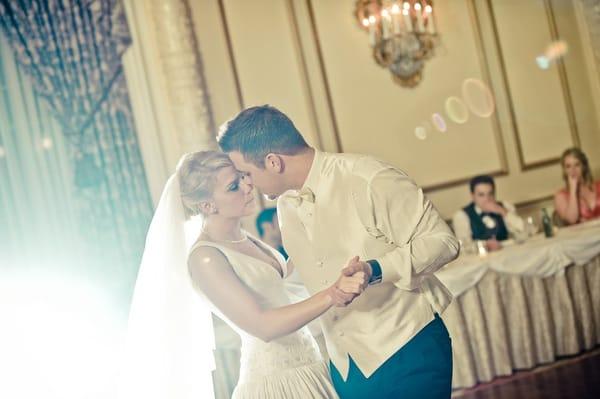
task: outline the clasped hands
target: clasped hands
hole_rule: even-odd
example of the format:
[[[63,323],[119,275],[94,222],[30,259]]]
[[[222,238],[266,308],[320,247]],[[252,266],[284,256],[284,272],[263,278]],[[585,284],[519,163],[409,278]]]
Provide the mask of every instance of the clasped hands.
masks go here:
[[[371,266],[366,262],[360,260],[358,255],[350,259],[350,260],[341,272],[340,276],[337,280],[328,290],[333,302],[336,307],[343,307],[349,305],[355,298],[362,294],[367,287],[372,274]]]

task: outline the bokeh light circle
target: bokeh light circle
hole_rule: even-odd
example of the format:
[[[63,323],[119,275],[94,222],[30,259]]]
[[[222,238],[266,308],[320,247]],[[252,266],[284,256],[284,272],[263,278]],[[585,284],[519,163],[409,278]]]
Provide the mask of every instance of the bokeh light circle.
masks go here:
[[[462,97],[471,112],[479,117],[486,118],[492,115],[495,109],[495,103],[493,95],[487,85],[479,79],[469,78],[462,82]]]
[[[425,127],[421,126],[417,126],[415,129],[415,136],[420,140],[425,140],[427,137],[427,131]]]
[[[562,40],[558,40],[550,43],[543,54],[536,57],[536,62],[539,68],[545,70],[549,69],[552,63],[565,56],[568,51],[568,45],[566,41]]]
[[[537,57],[536,58],[536,62],[539,68],[545,70],[549,69],[550,65],[550,62],[546,56],[542,55]]]
[[[544,54],[549,61],[554,61],[564,56],[568,51],[568,45],[566,41],[562,40],[557,40],[549,44]]]
[[[41,147],[47,150],[51,149],[53,147],[53,143],[52,139],[48,137],[44,137],[41,141]]]
[[[459,98],[455,96],[451,96],[445,100],[445,107],[446,113],[449,119],[458,124],[463,124],[467,122],[469,118],[469,112],[467,107],[465,103]]]
[[[443,117],[438,113],[434,113],[431,117],[432,122],[434,127],[440,132],[446,132],[447,130],[447,125]]]

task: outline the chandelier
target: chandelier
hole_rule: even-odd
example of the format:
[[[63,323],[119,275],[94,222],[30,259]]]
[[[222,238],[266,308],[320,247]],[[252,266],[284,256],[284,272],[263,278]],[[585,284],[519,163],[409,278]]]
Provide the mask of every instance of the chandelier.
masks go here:
[[[431,57],[438,38],[434,20],[433,2],[429,0],[406,0],[402,1],[384,0],[358,0],[356,4],[355,15],[359,24],[369,35],[369,40],[375,61],[381,66],[389,69],[392,74],[394,81],[404,87],[415,87],[421,80],[425,60]]]

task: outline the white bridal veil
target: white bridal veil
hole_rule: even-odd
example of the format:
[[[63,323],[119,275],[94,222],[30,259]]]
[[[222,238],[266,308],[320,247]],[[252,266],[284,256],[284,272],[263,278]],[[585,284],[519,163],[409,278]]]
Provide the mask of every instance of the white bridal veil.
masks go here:
[[[167,182],[150,226],[138,275],[130,311],[127,336],[121,364],[118,397],[122,399],[202,399],[214,397],[212,380],[214,340],[210,309],[199,294],[194,291],[187,267],[188,247],[199,232],[198,223],[186,222],[180,195],[178,176],[174,173]]]

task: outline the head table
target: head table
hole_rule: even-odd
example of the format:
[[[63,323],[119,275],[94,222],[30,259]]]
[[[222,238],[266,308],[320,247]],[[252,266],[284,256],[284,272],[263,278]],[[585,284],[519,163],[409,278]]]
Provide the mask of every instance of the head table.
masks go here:
[[[559,229],[551,239],[539,234],[518,245],[510,241],[499,251],[482,256],[463,254],[435,274],[450,289],[455,299],[442,316],[452,337],[454,366],[453,377],[453,388],[470,387],[480,382],[487,382],[498,376],[506,376],[520,369],[527,369],[553,361],[560,356],[573,355],[592,348],[600,343],[600,220]]]

